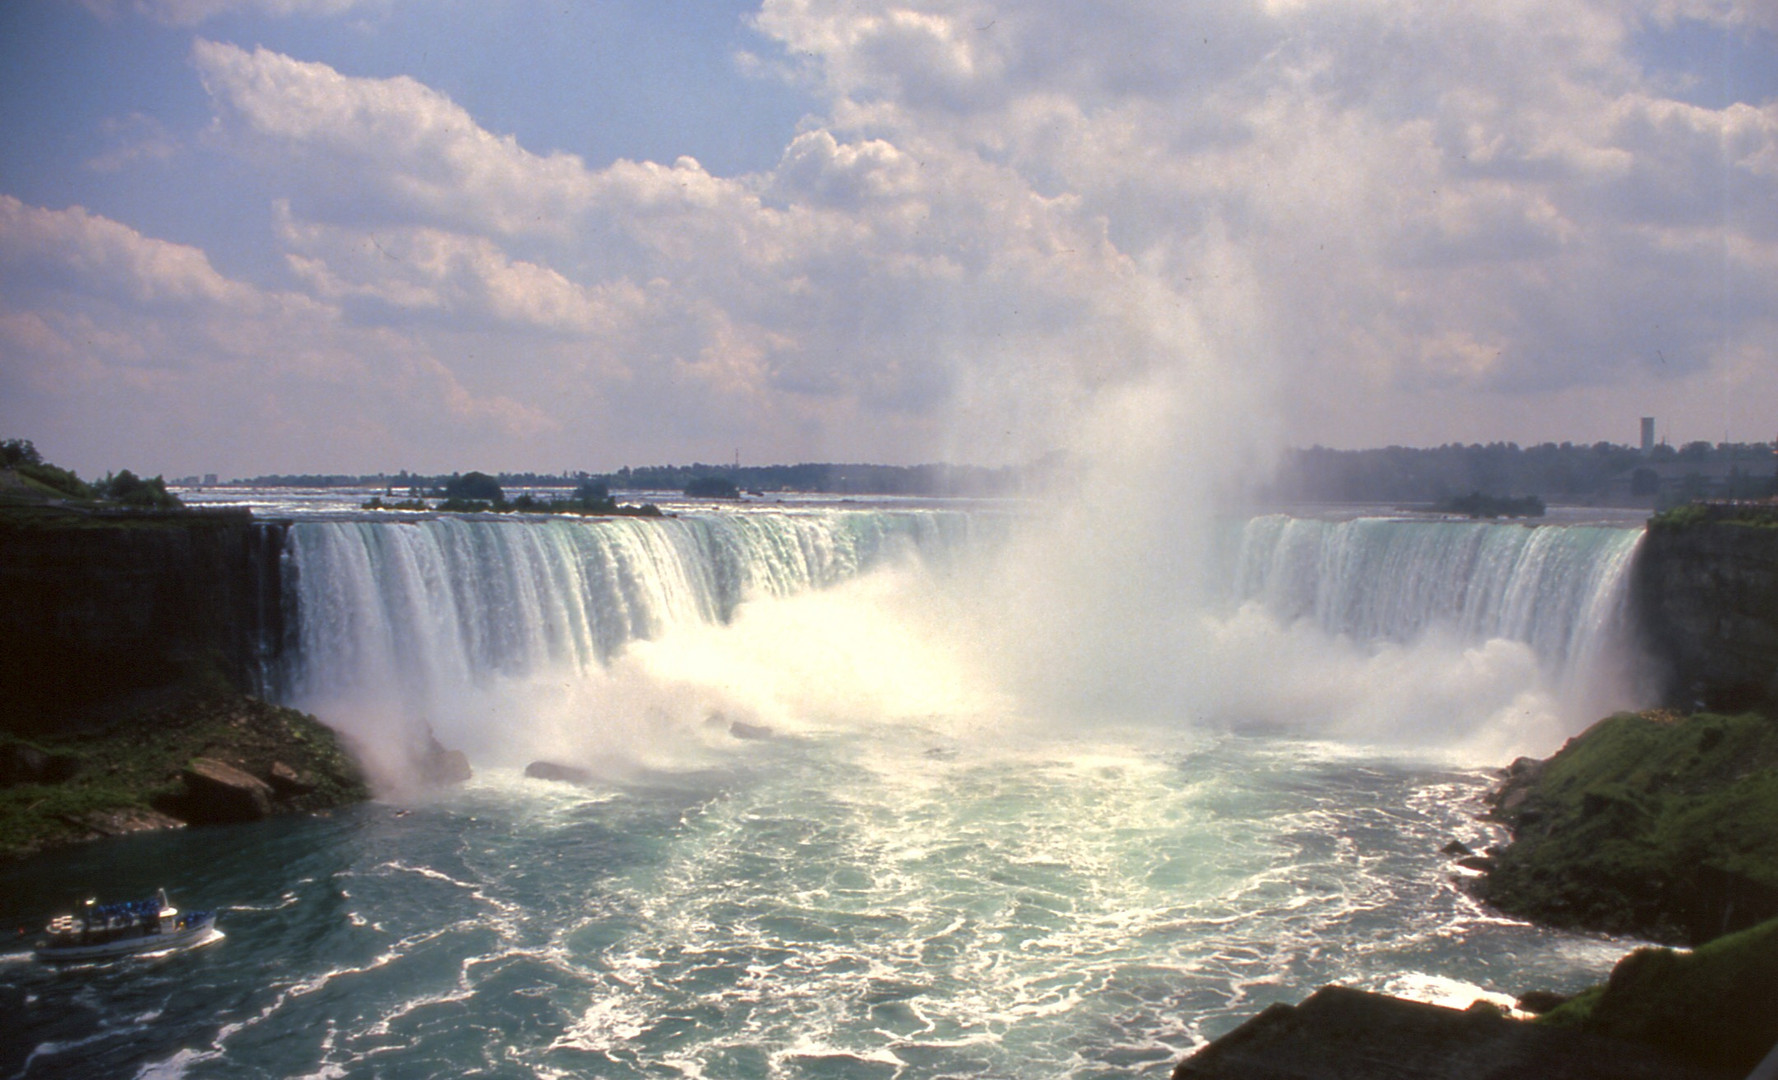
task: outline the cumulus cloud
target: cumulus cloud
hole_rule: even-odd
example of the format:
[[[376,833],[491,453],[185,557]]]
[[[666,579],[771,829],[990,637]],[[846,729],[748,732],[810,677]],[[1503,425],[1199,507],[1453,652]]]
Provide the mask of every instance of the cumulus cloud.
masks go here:
[[[663,415],[669,433],[721,432],[721,442],[779,443],[782,457],[863,452],[903,459],[939,451],[965,383],[980,387],[994,369],[1008,392],[1028,383],[1034,396],[1065,396],[1126,361],[1100,347],[1133,267],[1108,241],[1103,220],[1070,197],[1036,193],[1015,172],[976,157],[812,130],[796,138],[769,174],[715,177],[690,157],[667,163],[620,161],[596,170],[568,154],[539,155],[480,127],[451,100],[409,79],[361,79],[269,52],[200,41],[193,56],[216,103],[224,141],[274,164],[294,193],[282,206],[280,234],[293,270],[314,294],[386,322],[420,317],[441,332],[548,332],[577,339],[584,364],[615,378],[609,386],[558,387],[578,415],[603,415],[618,401]],[[1009,400],[991,455],[1035,453],[1056,425],[1037,425],[1027,404]],[[816,433],[812,444],[785,443],[782,431]]]
[[[82,430],[88,471],[136,461],[178,459],[199,432],[209,454],[244,461],[264,460],[283,446],[332,442],[351,455],[395,452],[443,420],[472,445],[533,437],[556,422],[542,411],[500,393],[475,393],[421,343],[392,330],[351,326],[336,307],[299,292],[272,292],[223,276],[197,248],[155,239],[81,208],[47,209],[0,194],[0,387],[5,387],[0,415],[11,429]]]
[[[767,0],[756,24],[815,61],[807,70],[833,98],[836,135],[922,144],[1004,165],[1034,189],[1066,191],[1085,212],[1103,215],[1114,243],[1185,293],[1201,282],[1205,248],[1220,234],[1250,257],[1266,323],[1302,423],[1331,405],[1364,410],[1364,400],[1451,386],[1496,399],[1492,414],[1536,392],[1643,377],[1659,353],[1669,373],[1703,370],[1768,335],[1778,296],[1769,273],[1778,191],[1770,171],[1778,105],[1701,109],[1652,95],[1627,44],[1645,22],[1690,17],[1736,28],[1766,19],[1754,4],[1625,5],[1576,0],[1446,11],[1392,4],[1213,3],[1205,5],[927,4],[918,18],[891,3]],[[1725,282],[1737,308],[1722,320]]]
[[[590,195],[584,165],[572,154],[535,155],[520,148],[515,139],[488,133],[450,99],[410,78],[372,79],[346,77],[325,64],[301,61],[261,48],[250,52],[233,45],[199,39],[191,56],[230,130],[273,150],[300,147],[308,159],[298,174],[310,180],[305,194],[335,210],[354,206],[358,215],[400,219],[462,219],[499,234],[548,232],[571,220]]]
[[[279,194],[274,237],[289,273],[285,293],[224,280],[196,250],[158,243],[90,215],[10,205],[8,257],[37,265],[72,292],[200,307],[213,333],[245,326],[222,312],[279,311],[266,362],[298,369],[352,342],[437,391],[438,408],[517,434],[496,466],[531,467],[541,460],[682,459],[745,445],[775,459],[831,457],[1020,459],[1057,445],[1105,392],[1166,385],[1258,414],[1218,430],[1235,438],[1332,442],[1600,436],[1574,425],[1590,412],[1715,418],[1727,384],[1741,400],[1778,394],[1772,345],[1778,291],[1778,101],[1710,108],[1670,99],[1636,43],[1687,21],[1742,35],[1771,28],[1771,7],[1746,0],[1511,0],[1463,10],[1364,0],[1214,0],[1188,5],[1070,0],[766,0],[751,23],[783,50],[752,65],[796,79],[821,102],[770,169],[718,176],[692,158],[596,164],[492,130],[447,95],[410,77],[356,77],[316,60],[201,38],[190,55],[215,109],[209,144],[254,165]],[[7,333],[53,353],[57,313],[13,300]],[[223,0],[164,0],[160,17],[189,22],[223,9]],[[285,14],[333,1],[264,0]]]

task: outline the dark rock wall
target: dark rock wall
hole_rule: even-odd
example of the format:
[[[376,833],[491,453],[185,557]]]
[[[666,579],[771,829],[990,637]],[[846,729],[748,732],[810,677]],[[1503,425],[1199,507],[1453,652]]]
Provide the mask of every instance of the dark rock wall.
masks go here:
[[[1633,569],[1633,601],[1646,648],[1663,668],[1669,698],[1675,705],[1735,711],[1778,699],[1778,526],[1706,520],[1675,527],[1650,526]]]
[[[260,690],[263,670],[277,655],[283,637],[280,566],[286,527],[245,516],[190,513],[100,520],[84,519],[0,528],[0,729],[26,734],[65,728],[102,701],[196,677],[248,691]]]

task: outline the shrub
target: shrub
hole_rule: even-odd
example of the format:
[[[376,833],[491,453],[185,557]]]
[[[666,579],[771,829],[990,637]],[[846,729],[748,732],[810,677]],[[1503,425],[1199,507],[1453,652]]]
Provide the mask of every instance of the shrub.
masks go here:
[[[683,493],[690,497],[725,499],[739,499],[740,493],[733,481],[725,477],[710,475],[695,478],[688,482]]]
[[[141,479],[126,468],[96,483],[93,487],[100,497],[129,506],[147,509],[179,509],[184,506],[177,497],[167,491],[163,478],[159,475],[151,479]]]

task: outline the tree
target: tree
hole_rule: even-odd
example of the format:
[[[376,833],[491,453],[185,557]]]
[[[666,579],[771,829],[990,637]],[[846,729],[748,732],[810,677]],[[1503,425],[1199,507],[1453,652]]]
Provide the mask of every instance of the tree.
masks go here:
[[[100,497],[129,506],[147,509],[178,509],[184,507],[179,499],[167,490],[163,478],[159,475],[147,480],[139,478],[128,469],[123,469],[94,484],[93,488]]]
[[[694,478],[685,485],[684,493],[691,497],[725,499],[740,499],[740,493],[733,481],[723,476],[706,475]]]
[[[42,458],[30,440],[18,439],[0,440],[0,467],[12,468],[21,465],[42,465]]]
[[[475,471],[462,474],[455,474],[444,484],[444,493],[447,499],[456,499],[482,501],[499,504],[505,500],[503,490],[496,479],[484,473]]]

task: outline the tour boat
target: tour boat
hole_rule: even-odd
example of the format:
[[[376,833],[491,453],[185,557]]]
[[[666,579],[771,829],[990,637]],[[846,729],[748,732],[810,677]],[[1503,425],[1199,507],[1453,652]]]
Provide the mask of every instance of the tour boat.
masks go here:
[[[89,898],[77,913],[58,915],[47,924],[47,937],[34,951],[39,960],[54,962],[97,960],[140,953],[179,949],[208,943],[223,936],[215,927],[215,911],[181,913],[169,903],[164,888],[150,898],[101,904]]]

